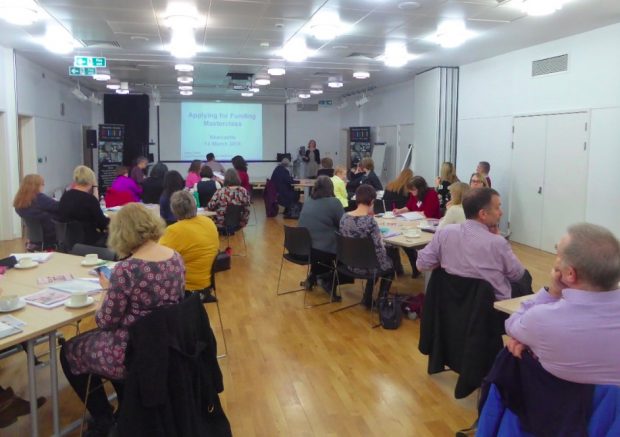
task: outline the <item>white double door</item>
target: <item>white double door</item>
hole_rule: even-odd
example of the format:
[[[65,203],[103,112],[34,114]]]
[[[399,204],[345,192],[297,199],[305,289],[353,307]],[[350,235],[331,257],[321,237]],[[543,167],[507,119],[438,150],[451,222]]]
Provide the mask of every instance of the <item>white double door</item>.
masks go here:
[[[573,113],[515,117],[513,125],[513,142],[511,176],[510,209],[510,227],[513,241],[550,252],[555,253],[555,245],[571,224],[584,221],[585,217],[588,161],[588,145],[587,130],[589,115],[586,111]]]

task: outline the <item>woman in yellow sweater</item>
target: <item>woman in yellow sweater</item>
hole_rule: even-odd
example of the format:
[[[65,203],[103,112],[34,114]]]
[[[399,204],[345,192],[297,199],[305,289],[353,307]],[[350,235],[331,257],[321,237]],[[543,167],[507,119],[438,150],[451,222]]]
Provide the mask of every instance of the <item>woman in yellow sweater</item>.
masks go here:
[[[211,272],[213,262],[219,250],[219,238],[217,228],[212,220],[202,215],[198,216],[196,204],[193,196],[188,191],[176,191],[171,198],[171,209],[178,221],[167,227],[159,243],[177,251],[182,256],[186,269],[185,287],[187,295],[194,292],[200,292],[202,302],[216,302],[216,298],[212,295]]]
[[[349,204],[346,188],[345,181],[346,183],[346,169],[341,166],[337,166],[334,171],[334,175],[331,179],[334,187],[334,194],[337,199],[341,202],[344,208],[347,208]]]

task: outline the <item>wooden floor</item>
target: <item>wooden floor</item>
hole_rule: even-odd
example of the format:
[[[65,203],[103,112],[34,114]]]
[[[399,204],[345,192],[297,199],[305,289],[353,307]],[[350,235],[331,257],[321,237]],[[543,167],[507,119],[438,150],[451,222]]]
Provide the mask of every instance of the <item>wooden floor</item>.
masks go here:
[[[457,401],[452,395],[457,375],[450,372],[430,376],[426,374],[427,358],[418,352],[419,322],[406,319],[398,330],[370,329],[368,311],[359,306],[336,314],[328,312],[360,298],[360,284],[345,286],[343,302],[304,310],[302,292],[276,297],[276,290],[283,240],[282,224],[286,222],[281,218],[265,219],[262,202],[256,202],[249,226],[244,230],[247,243],[247,256],[234,256],[232,270],[217,274],[216,280],[229,355],[219,361],[224,375],[223,405],[236,436],[453,436],[456,430],[469,426],[475,418],[476,395]],[[533,276],[535,289],[546,283],[553,259],[553,255],[513,243],[514,251]],[[13,387],[18,394],[27,397],[25,358],[23,353],[2,362],[0,369],[0,385]],[[82,407],[61,375],[61,418],[63,426],[81,417]],[[303,268],[289,264],[284,266],[283,287],[297,288],[304,275]],[[400,293],[422,292],[423,280],[400,277],[393,287]],[[20,436],[29,434],[29,421],[27,415],[11,427],[0,430],[0,436]],[[42,435],[51,435],[51,410],[49,402],[40,411]],[[223,344],[214,303],[207,308],[222,352]],[[22,248],[23,242],[0,242],[0,257]],[[49,393],[47,369],[38,370],[38,383],[42,394]],[[239,236],[230,243],[235,254],[244,254],[243,243]],[[317,289],[311,296],[317,301],[327,296]],[[68,337],[74,334],[73,328],[66,328],[63,333]],[[90,319],[83,324],[83,329],[94,325]],[[409,271],[408,263],[403,259],[404,268]]]

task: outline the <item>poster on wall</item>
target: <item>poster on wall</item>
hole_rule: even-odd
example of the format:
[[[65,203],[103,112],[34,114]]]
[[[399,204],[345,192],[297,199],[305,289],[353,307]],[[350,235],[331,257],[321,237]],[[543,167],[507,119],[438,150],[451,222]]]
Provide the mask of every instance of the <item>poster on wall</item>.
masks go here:
[[[124,125],[116,124],[100,124],[99,129],[98,158],[99,190],[100,195],[104,195],[107,189],[112,183],[116,176],[116,169],[122,165],[123,158],[124,138],[124,133],[125,129]]]
[[[372,154],[372,147],[370,137],[370,127],[349,127],[350,154],[351,159],[350,168],[354,167],[365,157],[370,157]]]

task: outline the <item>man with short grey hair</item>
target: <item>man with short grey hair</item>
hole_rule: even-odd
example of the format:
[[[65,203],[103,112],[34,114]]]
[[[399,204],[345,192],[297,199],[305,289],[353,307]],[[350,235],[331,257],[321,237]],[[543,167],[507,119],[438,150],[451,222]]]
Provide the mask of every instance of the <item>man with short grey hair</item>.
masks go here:
[[[557,246],[557,256],[551,272],[550,284],[539,291],[534,298],[523,303],[521,309],[506,321],[506,331],[512,338],[507,346],[514,356],[520,357],[525,348],[529,348],[548,372],[561,379],[579,383],[620,385],[620,350],[617,346],[620,338],[620,290],[618,284],[620,277],[620,243],[610,231],[598,225],[582,223],[570,227]]]

